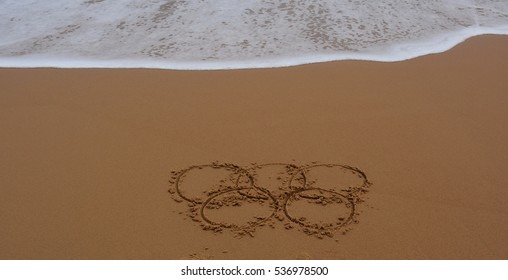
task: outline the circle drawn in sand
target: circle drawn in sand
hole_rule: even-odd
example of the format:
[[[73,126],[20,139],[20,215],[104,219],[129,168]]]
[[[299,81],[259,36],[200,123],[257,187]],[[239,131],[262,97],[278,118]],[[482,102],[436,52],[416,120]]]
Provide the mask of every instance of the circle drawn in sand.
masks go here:
[[[297,171],[291,178],[289,184],[291,186],[293,186],[295,181],[299,179],[300,183],[304,184],[303,188],[309,188],[316,184],[321,184],[320,188],[326,188],[321,185],[324,183],[319,180],[324,178],[313,178],[312,180],[311,172],[317,169],[339,169],[342,176],[346,180],[337,180],[337,177],[335,182],[331,182],[327,184],[331,189],[335,189],[339,190],[343,188],[351,187],[360,191],[366,187],[370,186],[370,182],[369,182],[365,173],[356,167],[352,167],[347,165],[335,164],[319,164],[315,163],[310,165],[300,167]],[[359,179],[355,181],[351,179],[354,178]],[[298,178],[298,174],[303,180]],[[356,181],[360,180],[360,182]],[[349,174],[351,175],[344,175]]]
[[[217,193],[209,197],[200,207],[200,215],[204,222],[214,226],[218,226],[232,229],[238,232],[244,232],[253,235],[251,229],[267,221],[273,217],[278,209],[277,204],[277,200],[272,195],[265,191],[255,190],[251,188],[242,188],[240,189],[232,189]],[[269,215],[264,216],[252,215],[252,219],[241,224],[221,221],[215,221],[210,218],[206,211],[213,209],[218,209],[230,206],[237,208],[241,207],[244,203],[252,203],[264,206],[267,202],[265,201],[269,201],[270,206],[272,209]]]
[[[344,195],[332,190],[327,190],[319,188],[309,188],[307,189],[300,189],[289,194],[283,205],[284,214],[293,222],[307,228],[311,228],[325,230],[336,230],[352,222],[355,214],[355,204]],[[313,222],[304,216],[303,215],[299,217],[292,215],[289,210],[292,201],[297,201],[302,199],[315,204],[324,206],[334,204],[341,204],[345,211],[338,213],[337,222],[332,223],[318,222],[320,221]]]
[[[221,180],[220,183],[224,183],[225,186],[228,181],[231,186],[238,186],[240,178],[242,174],[246,173],[246,171],[239,167],[231,164],[218,164],[214,163],[212,164],[191,166],[179,172],[174,172],[172,178],[174,181],[176,191],[181,198],[186,201],[192,203],[196,203],[200,204],[208,196],[205,189],[205,194],[194,194],[194,196],[185,193],[182,182],[185,177],[190,173],[207,169],[218,171],[224,171],[229,173],[229,175]],[[210,189],[207,191],[211,191]]]
[[[192,220],[200,223],[203,229],[218,232],[228,229],[240,236],[247,234],[253,236],[256,229],[266,225],[274,228],[276,220],[283,222],[286,229],[298,228],[306,234],[322,238],[326,236],[332,237],[335,232],[352,223],[357,223],[357,204],[363,202],[361,196],[367,193],[371,184],[362,170],[347,165],[314,163],[300,166],[283,163],[252,164],[248,167],[241,167],[235,164],[214,162],[211,164],[191,166],[179,171],[173,171],[170,182],[173,187],[168,190],[176,202],[187,202],[187,214]],[[203,176],[203,182],[185,179],[190,174],[205,174],[205,170],[221,171],[223,178],[214,178],[215,183],[210,181],[209,177]],[[334,220],[326,220],[326,216],[332,216]],[[332,171],[337,168],[339,172]],[[310,203],[306,205],[302,201]]]

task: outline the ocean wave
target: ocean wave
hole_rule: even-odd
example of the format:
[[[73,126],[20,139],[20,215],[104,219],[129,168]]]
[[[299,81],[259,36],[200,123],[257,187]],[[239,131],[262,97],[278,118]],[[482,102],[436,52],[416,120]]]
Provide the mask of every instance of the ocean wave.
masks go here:
[[[0,3],[0,66],[8,67],[121,68],[208,69],[269,68],[348,59],[382,61],[400,61],[432,53],[443,52],[470,37],[483,34],[508,34],[508,1],[465,0],[459,1],[406,1],[386,0],[374,1],[334,0],[289,0],[285,1],[267,0],[217,0],[213,1],[195,0],[160,0],[138,1],[89,0],[77,1],[54,0],[50,1],[5,0]]]

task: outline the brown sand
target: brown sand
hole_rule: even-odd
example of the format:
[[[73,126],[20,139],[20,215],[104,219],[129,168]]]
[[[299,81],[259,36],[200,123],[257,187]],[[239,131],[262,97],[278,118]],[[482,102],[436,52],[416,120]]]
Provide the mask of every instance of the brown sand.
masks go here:
[[[508,36],[482,36],[470,40],[445,53],[394,63],[344,61],[277,69],[226,71],[209,71],[14,69],[0,69],[0,259],[183,259],[192,258],[235,259],[508,259],[508,96]],[[305,226],[286,218],[281,208],[264,226],[255,224],[249,233],[238,227],[204,231],[202,217],[189,215],[196,206],[186,201],[174,202],[174,174],[191,166],[211,163],[217,160],[247,168],[254,162],[260,164],[276,162],[305,165],[314,161],[355,166],[365,173],[372,185],[355,207],[355,218],[347,224],[347,235],[340,230],[321,236],[305,234]],[[215,200],[205,211],[210,219],[240,224],[247,215],[270,216],[274,208],[270,202],[242,198],[244,194],[233,192]],[[305,216],[313,220],[347,218],[346,200],[331,207],[309,203],[319,194],[308,191],[288,209],[296,221]],[[188,175],[181,192],[199,194],[221,183],[220,169],[209,171]],[[287,183],[282,165],[270,170],[259,170],[256,181],[269,180],[283,202],[284,186],[277,187],[275,182]],[[342,176],[322,170],[308,175],[322,180],[321,186],[335,186]],[[334,204],[338,196],[328,192],[325,203]],[[240,198],[249,207],[232,205]],[[253,196],[261,193],[247,189]]]

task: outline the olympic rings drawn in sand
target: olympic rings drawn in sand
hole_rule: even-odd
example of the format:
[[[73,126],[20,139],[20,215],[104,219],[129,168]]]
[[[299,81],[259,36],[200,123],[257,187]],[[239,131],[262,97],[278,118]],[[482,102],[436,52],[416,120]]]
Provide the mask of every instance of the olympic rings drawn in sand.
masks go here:
[[[308,165],[298,166],[294,164],[280,163],[253,164],[249,167],[242,167],[229,163],[214,162],[210,164],[194,165],[179,171],[173,171],[170,182],[172,186],[169,191],[175,201],[180,202],[186,201],[188,206],[188,215],[192,220],[200,223],[203,229],[218,232],[229,229],[241,237],[246,234],[253,236],[256,229],[267,225],[274,228],[274,218],[280,221],[289,220],[285,224],[285,228],[290,229],[297,225],[307,234],[322,238],[326,236],[332,237],[337,230],[342,229],[349,224],[359,222],[354,218],[358,215],[357,204],[363,201],[360,196],[366,193],[371,185],[365,173],[358,168],[339,164],[326,164],[314,162]],[[340,205],[347,208],[345,217],[339,217],[337,221],[330,223],[308,222],[306,218],[293,215],[290,209],[292,203],[303,199],[310,203],[319,204],[323,206],[334,204]],[[209,210],[216,210],[226,206],[239,206],[245,202],[266,205],[267,201],[271,209],[270,214],[265,216],[255,216],[250,221],[240,224],[216,221],[207,214]],[[186,193],[183,184],[184,178],[192,171],[207,169],[226,171],[228,175],[226,179],[221,180],[219,185],[204,191],[205,197],[192,197]],[[358,184],[352,186],[338,184],[329,189],[315,186],[316,181],[309,177],[311,170],[320,168],[338,168],[344,173],[351,173],[362,181]],[[282,185],[276,190],[258,184],[258,171],[264,168],[278,168],[283,167],[285,171],[277,173],[281,176],[276,178]],[[343,234],[350,230],[346,229]]]

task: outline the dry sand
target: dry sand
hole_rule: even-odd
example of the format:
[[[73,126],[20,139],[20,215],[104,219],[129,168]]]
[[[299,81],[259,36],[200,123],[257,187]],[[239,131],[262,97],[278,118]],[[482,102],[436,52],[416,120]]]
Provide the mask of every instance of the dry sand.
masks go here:
[[[0,69],[0,259],[7,259],[313,259],[508,259],[508,79],[508,36],[482,36],[471,39],[448,52],[395,63],[345,61],[276,69],[221,71],[190,71],[75,69]],[[345,165],[355,167],[323,166],[304,172],[298,168],[318,163]],[[213,166],[192,169],[179,178],[188,167],[208,164]],[[232,190],[239,174],[241,191]],[[333,191],[301,190],[307,187]],[[181,180],[178,193],[175,184],[176,179]],[[284,163],[280,165],[263,166],[268,163]]]

